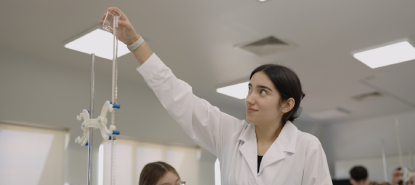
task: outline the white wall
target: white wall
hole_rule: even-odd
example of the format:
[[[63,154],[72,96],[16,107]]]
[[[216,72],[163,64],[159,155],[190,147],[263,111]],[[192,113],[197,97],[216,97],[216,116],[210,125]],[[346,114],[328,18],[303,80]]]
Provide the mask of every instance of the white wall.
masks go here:
[[[215,166],[215,162],[217,158],[217,157],[212,154],[208,151],[204,149],[203,149],[201,153],[200,159],[199,162],[199,184],[197,185],[214,185],[215,183],[215,170],[214,172]]]
[[[403,153],[407,155],[411,148],[415,150],[415,111],[393,115],[386,115],[383,117],[359,120],[352,122],[329,124],[323,125],[322,144],[327,156],[330,170],[332,177],[334,177],[337,172],[335,172],[335,161],[339,161],[348,160],[377,158],[381,157],[381,140],[385,140],[385,150],[386,156],[393,156],[398,155],[398,148],[395,122],[395,118],[399,118],[399,126]]]

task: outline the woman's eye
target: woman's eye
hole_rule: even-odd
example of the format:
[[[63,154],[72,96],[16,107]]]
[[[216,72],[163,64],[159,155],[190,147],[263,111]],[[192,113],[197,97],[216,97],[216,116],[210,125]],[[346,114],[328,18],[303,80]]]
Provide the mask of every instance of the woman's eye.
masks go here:
[[[261,90],[260,92],[263,96],[264,94],[265,96],[266,92],[265,90]]]
[[[251,88],[248,88],[248,92],[251,92]]]

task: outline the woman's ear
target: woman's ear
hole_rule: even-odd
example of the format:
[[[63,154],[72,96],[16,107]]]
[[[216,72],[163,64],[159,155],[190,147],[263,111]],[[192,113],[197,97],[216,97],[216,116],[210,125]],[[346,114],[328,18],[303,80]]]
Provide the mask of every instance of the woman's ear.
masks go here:
[[[295,100],[292,98],[290,98],[282,104],[282,112],[285,113],[286,113],[292,110],[295,105]]]

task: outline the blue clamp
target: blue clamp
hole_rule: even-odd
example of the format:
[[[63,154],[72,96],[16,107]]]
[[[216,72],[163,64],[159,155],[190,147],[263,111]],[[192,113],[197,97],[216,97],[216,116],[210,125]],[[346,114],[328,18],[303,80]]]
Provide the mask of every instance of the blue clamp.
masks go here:
[[[90,110],[87,110],[89,114],[90,114]]]
[[[87,146],[88,146],[88,142],[84,145]]]
[[[111,140],[111,136],[109,136],[109,140]]]
[[[120,133],[120,131],[113,131],[113,135],[119,135]]]
[[[121,106],[117,104],[113,104],[112,102],[109,103],[114,105],[113,106],[113,108],[115,108],[119,109],[120,107]]]

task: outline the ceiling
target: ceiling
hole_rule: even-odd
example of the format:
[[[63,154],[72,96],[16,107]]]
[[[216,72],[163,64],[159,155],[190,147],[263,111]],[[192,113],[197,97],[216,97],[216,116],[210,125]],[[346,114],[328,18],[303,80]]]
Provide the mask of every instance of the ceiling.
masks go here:
[[[364,49],[407,38],[412,39],[415,33],[415,25],[411,24],[415,13],[411,8],[415,6],[415,2],[409,1],[324,1],[320,0],[307,2],[271,0],[261,3],[253,0],[245,1],[180,1],[121,1],[113,3],[98,1],[33,1],[24,3],[17,1],[2,3],[0,20],[3,25],[0,36],[0,48],[33,57],[79,68],[89,68],[89,56],[62,47],[68,40],[98,24],[101,16],[109,6],[116,5],[126,13],[139,34],[143,35],[154,52],[159,55],[178,77],[189,83],[193,88],[196,94],[222,106],[227,106],[244,112],[244,100],[237,100],[215,93],[216,88],[236,82],[246,81],[251,71],[257,66],[267,63],[279,63],[292,68],[300,76],[306,97],[302,104],[304,111],[303,118],[307,120],[307,115],[340,107],[352,112],[349,116],[337,119],[323,120],[312,120],[320,122],[336,122],[396,113],[413,110],[415,102],[411,92],[415,87],[411,81],[415,76],[411,69],[415,66],[414,61],[375,69],[371,69],[353,58],[351,53]],[[259,57],[233,46],[239,43],[262,38],[271,35],[288,40],[297,45],[296,49],[263,57]],[[360,102],[350,99],[353,96],[377,90],[361,82],[367,78],[380,75],[384,76],[367,82],[409,103],[405,103],[389,96],[374,101]],[[129,54],[120,58],[120,78],[143,82],[134,69],[137,65]],[[104,59],[98,60],[103,63],[109,63]],[[111,70],[101,69],[109,74]]]
[[[243,119],[245,110],[244,100],[239,100],[216,93],[216,88],[247,80],[251,71],[259,65],[267,63],[277,63],[292,68],[299,76],[306,96],[302,104],[304,111],[298,122],[324,123],[328,124],[352,121],[408,112],[415,110],[415,84],[414,61],[373,69],[354,59],[351,53],[405,39],[415,40],[414,8],[415,1],[359,0],[341,1],[320,0],[308,1],[274,0],[259,2],[254,0],[202,1],[179,0],[161,1],[140,1],[124,0],[115,2],[91,0],[87,1],[63,1],[41,0],[39,1],[9,1],[1,3],[0,51],[51,63],[61,68],[86,71],[90,69],[90,56],[64,48],[64,44],[73,37],[97,25],[102,15],[108,6],[117,6],[127,15],[138,33],[144,37],[151,48],[173,71],[177,77],[189,83],[193,88],[195,94],[224,110],[229,110],[231,114]],[[294,43],[297,47],[293,50],[260,57],[234,46],[240,43],[263,38],[271,35]],[[139,84],[144,87],[145,83],[135,70],[138,65],[131,53],[119,58],[119,79],[125,84]],[[336,108],[341,108],[351,112],[348,116],[323,120],[312,118],[312,114]],[[111,72],[109,60],[97,58],[96,72],[110,78]],[[360,102],[352,99],[353,96],[378,91],[385,95],[380,98]]]

